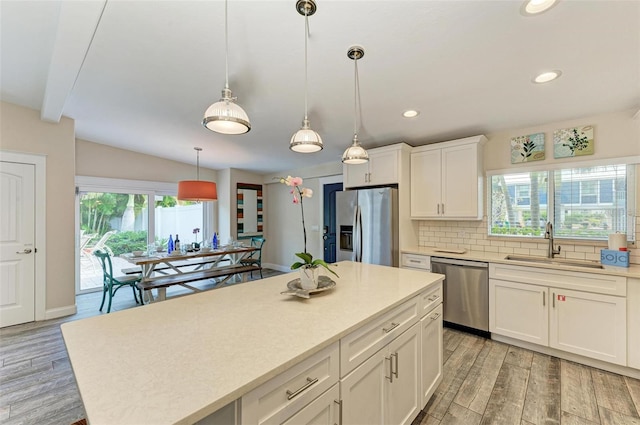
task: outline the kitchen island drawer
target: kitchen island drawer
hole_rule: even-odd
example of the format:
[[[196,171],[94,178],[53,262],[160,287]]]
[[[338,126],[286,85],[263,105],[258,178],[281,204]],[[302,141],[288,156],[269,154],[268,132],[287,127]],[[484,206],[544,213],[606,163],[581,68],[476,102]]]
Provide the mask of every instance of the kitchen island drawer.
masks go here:
[[[335,342],[326,348],[299,363],[253,390],[242,397],[242,424],[280,424],[307,405],[317,397],[339,381],[339,343]]]
[[[424,291],[420,296],[421,301],[420,312],[419,316],[422,317],[428,313],[432,310],[439,304],[443,303],[443,285],[441,281],[436,284],[431,286],[428,290]]]
[[[418,295],[398,306],[344,337],[340,341],[340,374],[343,378],[356,367],[409,328],[418,321],[420,317],[421,295]]]

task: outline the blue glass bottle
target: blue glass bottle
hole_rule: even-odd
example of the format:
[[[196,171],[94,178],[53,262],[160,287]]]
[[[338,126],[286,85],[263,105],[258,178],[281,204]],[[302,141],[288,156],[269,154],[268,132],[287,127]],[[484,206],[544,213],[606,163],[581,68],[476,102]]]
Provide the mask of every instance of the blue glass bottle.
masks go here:
[[[168,254],[170,254],[173,252],[174,248],[174,244],[173,239],[171,234],[170,234],[168,242],[167,251]]]
[[[215,231],[213,236],[212,243],[212,248],[215,249],[213,250],[218,249],[218,241],[217,234]]]

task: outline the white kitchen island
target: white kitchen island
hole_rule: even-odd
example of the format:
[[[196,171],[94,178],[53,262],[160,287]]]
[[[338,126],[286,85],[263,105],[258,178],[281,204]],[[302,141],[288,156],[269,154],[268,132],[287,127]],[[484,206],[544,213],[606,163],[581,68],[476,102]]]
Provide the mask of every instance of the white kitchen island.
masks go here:
[[[184,424],[197,422],[290,369],[295,365],[330,346],[338,346],[341,339],[392,313],[412,301],[419,316],[407,322],[390,323],[401,331],[418,326],[427,302],[441,303],[441,275],[403,269],[340,261],[334,269],[340,276],[335,289],[313,295],[310,299],[281,295],[289,281],[297,277],[296,273],[283,275],[178,298],[164,302],[64,324],[61,328],[89,422],[93,425],[108,424]],[[425,319],[436,320],[440,314],[435,313]]]

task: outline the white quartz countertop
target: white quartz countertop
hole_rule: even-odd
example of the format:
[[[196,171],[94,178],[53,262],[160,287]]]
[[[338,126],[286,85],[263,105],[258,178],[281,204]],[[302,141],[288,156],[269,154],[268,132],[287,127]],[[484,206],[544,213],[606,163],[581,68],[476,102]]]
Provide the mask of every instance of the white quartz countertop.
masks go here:
[[[438,251],[436,247],[406,247],[401,250],[403,253],[427,255],[437,257],[446,258],[450,258],[506,264],[542,268],[576,271],[601,274],[640,278],[640,265],[631,265],[629,268],[604,265],[602,269],[566,265],[562,264],[549,264],[511,260],[506,260],[505,257],[510,254],[474,251],[468,251],[462,254],[456,253]]]
[[[335,289],[315,294],[309,299],[281,295],[289,281],[297,277],[297,273],[287,274],[195,294],[123,311],[63,324],[61,328],[88,418],[91,425],[160,424],[183,424],[192,423],[212,413],[312,354],[338,340],[368,321],[400,304],[441,279],[441,275],[403,269],[340,261],[335,269],[340,276]]]

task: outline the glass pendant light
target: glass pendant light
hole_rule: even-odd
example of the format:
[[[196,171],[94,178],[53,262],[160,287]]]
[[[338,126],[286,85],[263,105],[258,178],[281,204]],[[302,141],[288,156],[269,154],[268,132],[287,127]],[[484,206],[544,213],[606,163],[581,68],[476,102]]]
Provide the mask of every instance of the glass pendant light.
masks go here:
[[[319,134],[310,128],[308,116],[307,85],[307,50],[309,28],[308,21],[308,17],[314,14],[317,8],[314,0],[298,0],[296,4],[296,10],[305,17],[305,113],[301,129],[294,133],[290,142],[290,149],[296,152],[305,153],[311,153],[319,151],[323,149],[323,143]]]
[[[359,82],[357,62],[364,56],[364,49],[360,46],[353,46],[348,49],[347,56],[354,61],[355,67],[354,105],[354,133],[352,145],[346,149],[342,156],[342,163],[353,165],[366,163],[370,160],[367,152],[359,143],[357,133],[358,127],[357,121],[358,113]]]
[[[199,181],[199,154],[202,148],[198,147],[193,147],[197,152],[197,180],[186,180],[178,182],[178,194],[177,196],[178,200],[197,201],[210,201],[217,200],[217,187],[215,182]]]
[[[227,8],[228,0],[225,0],[225,86],[222,92],[222,98],[217,102],[213,104],[206,110],[202,123],[208,129],[215,132],[234,135],[247,133],[251,129],[251,125],[248,116],[244,110],[235,101],[238,99],[232,96],[232,92],[229,88],[228,75],[228,27]]]

